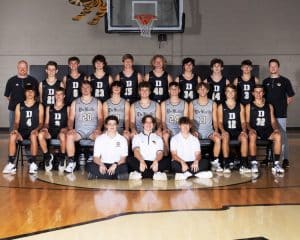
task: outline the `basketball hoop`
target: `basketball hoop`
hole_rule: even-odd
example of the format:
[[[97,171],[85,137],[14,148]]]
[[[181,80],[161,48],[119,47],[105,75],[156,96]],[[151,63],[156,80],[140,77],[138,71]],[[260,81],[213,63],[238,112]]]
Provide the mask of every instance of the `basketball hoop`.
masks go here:
[[[135,15],[134,18],[136,21],[140,29],[140,35],[143,37],[151,38],[151,33],[153,22],[155,19],[156,21],[156,16],[149,14],[138,14],[140,15]]]

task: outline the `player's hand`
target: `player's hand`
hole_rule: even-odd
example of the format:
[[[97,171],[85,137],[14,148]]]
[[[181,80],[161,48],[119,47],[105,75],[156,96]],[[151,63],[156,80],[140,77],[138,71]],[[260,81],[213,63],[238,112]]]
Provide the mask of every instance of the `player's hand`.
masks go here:
[[[48,131],[48,129],[44,127],[44,128],[41,129],[40,132],[44,132],[47,133]]]
[[[35,129],[31,131],[31,135],[38,135],[38,131],[39,130]]]
[[[10,134],[18,134],[18,130],[12,130]]]
[[[102,175],[103,175],[107,172],[107,168],[106,167],[102,162],[99,167],[99,170]]]
[[[192,134],[194,136],[197,138],[201,137],[200,136],[200,135],[197,131],[193,131]]]
[[[195,160],[191,166],[191,170],[194,172],[198,172],[199,168],[199,161]]]
[[[145,162],[146,161],[141,161],[140,164],[139,168],[140,172],[144,172],[145,170],[146,168],[147,170],[147,166]]]
[[[183,161],[181,163],[182,171],[185,172],[189,169],[188,165]]]
[[[158,161],[153,161],[152,165],[149,167],[154,171],[152,172],[157,172],[158,170]]]
[[[274,132],[275,133],[280,133],[280,130],[279,129],[275,129]]]
[[[212,135],[213,139],[215,137],[219,137],[220,135],[218,131],[214,131]]]
[[[115,173],[116,167],[117,169],[117,164],[115,163],[111,165],[107,171],[108,174],[110,175],[114,175]]]
[[[249,130],[249,135],[254,134],[256,135],[256,130],[252,129]]]

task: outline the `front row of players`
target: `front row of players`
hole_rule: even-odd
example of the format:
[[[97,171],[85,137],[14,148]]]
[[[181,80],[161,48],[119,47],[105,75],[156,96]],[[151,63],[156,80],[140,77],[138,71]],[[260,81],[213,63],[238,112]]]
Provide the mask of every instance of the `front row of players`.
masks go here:
[[[81,88],[82,96],[72,102],[71,106],[67,107],[64,103],[65,94],[63,88],[59,87],[55,92],[55,104],[46,108],[44,122],[44,107],[36,101],[36,95],[33,86],[27,86],[25,90],[25,101],[17,105],[14,128],[9,137],[9,161],[2,172],[12,174],[16,172],[15,160],[16,152],[16,142],[26,139],[30,140],[31,157],[29,161],[29,173],[34,175],[37,171],[36,157],[38,150],[38,141],[44,156],[46,172],[52,170],[53,155],[48,150],[47,140],[55,138],[60,139],[59,170],[72,173],[76,167],[75,154],[75,143],[82,139],[88,139],[95,140],[94,153],[94,162],[87,165],[87,170],[90,178],[119,178],[123,179],[128,177],[128,166],[131,171],[129,179],[139,179],[143,177],[152,177],[159,180],[166,180],[165,170],[171,169],[176,173],[175,179],[185,179],[192,175],[209,178],[213,176],[209,170],[226,173],[230,173],[230,140],[238,140],[240,144],[241,165],[240,172],[245,173],[249,172],[258,173],[258,167],[256,157],[256,139],[273,140],[274,164],[271,170],[275,173],[284,173],[279,163],[281,151],[281,137],[274,113],[273,107],[265,102],[263,85],[255,85],[253,92],[254,101],[245,107],[236,101],[236,86],[228,85],[225,89],[226,101],[219,105],[208,98],[209,85],[205,83],[199,83],[197,87],[198,98],[188,104],[179,98],[179,85],[176,81],[169,84],[169,99],[159,104],[150,100],[151,86],[146,82],[139,83],[139,91],[140,99],[131,105],[120,97],[121,87],[119,82],[112,83],[112,94],[110,99],[103,104],[91,95],[92,89],[90,81],[83,81]],[[211,163],[205,159],[201,159],[201,149],[199,139],[209,139],[213,141],[213,159]],[[133,155],[128,157],[128,146],[131,139]],[[103,116],[105,120],[105,132],[101,135]],[[171,152],[171,162],[165,157]],[[222,164],[220,158],[221,149],[223,157]],[[251,167],[248,161],[249,157],[251,161]],[[67,154],[67,165],[65,162]]]

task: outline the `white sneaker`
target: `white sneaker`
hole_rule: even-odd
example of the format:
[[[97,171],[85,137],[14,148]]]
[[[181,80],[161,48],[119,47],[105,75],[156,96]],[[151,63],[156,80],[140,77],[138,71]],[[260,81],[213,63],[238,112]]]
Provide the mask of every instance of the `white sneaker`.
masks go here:
[[[219,172],[223,172],[223,170],[220,165],[219,160],[220,159],[217,159],[211,162],[211,170],[214,171]]]
[[[230,168],[224,168],[223,173],[224,173],[227,174],[225,173],[229,174],[231,173],[231,172]]]
[[[136,171],[132,171],[134,172],[130,172],[129,176],[129,180],[138,180],[142,179],[142,174]]]
[[[183,173],[186,178],[186,179],[194,175],[193,174],[191,172],[187,171]]]
[[[164,181],[168,180],[167,179],[167,177],[166,173],[160,172],[156,172],[155,174],[154,172],[153,179],[153,180]]]
[[[93,158],[94,160],[93,155],[89,155],[87,162],[88,163],[89,163],[93,162]]]
[[[16,168],[15,164],[14,164],[10,162],[4,167],[4,168],[2,172],[4,174],[15,174],[16,172]]]
[[[203,171],[199,172],[196,174],[194,175],[198,178],[204,178],[208,179],[213,177],[213,175],[211,171]]]
[[[72,161],[70,161],[64,171],[68,173],[73,173],[74,170],[76,166],[76,162]]]
[[[241,166],[239,170],[240,174],[244,174],[251,173],[251,169],[248,168],[244,166]]]
[[[30,163],[29,168],[29,174],[36,174],[38,169],[38,167],[36,163],[35,162],[31,162],[33,163]]]
[[[59,172],[64,172],[64,171],[66,167],[65,164],[66,166],[65,161],[65,159],[61,159],[59,160],[59,164],[58,168]]]
[[[275,174],[281,174],[285,172],[285,171],[279,164],[278,162],[277,164],[275,164],[272,168],[272,173]]]
[[[258,165],[256,161],[255,161],[251,163],[251,172],[254,173],[258,173],[259,172],[258,167]]]
[[[54,157],[53,154],[50,153],[49,155],[49,159],[46,159],[45,162],[45,170],[48,172],[52,170],[53,166],[52,162],[53,162]]]
[[[187,176],[183,173],[176,173],[175,176],[175,181],[177,181],[186,180],[187,178]]]

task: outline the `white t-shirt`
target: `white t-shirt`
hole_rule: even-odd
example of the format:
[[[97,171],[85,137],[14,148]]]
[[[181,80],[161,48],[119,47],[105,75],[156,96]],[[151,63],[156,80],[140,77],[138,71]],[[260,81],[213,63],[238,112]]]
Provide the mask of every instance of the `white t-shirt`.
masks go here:
[[[117,162],[119,161],[121,157],[124,157],[128,156],[128,144],[126,139],[118,133],[117,133],[115,137],[111,137],[106,134],[108,133],[104,133],[96,138],[94,146],[94,157],[101,157],[101,161],[104,163],[112,164]]]
[[[150,161],[154,161],[157,155],[158,150],[159,151],[163,151],[163,142],[161,138],[157,134],[153,133],[149,135],[147,135],[142,132],[137,135],[135,135],[132,141],[132,149],[139,148],[142,156],[144,160]]]
[[[170,149],[171,151],[175,151],[178,156],[186,162],[191,162],[195,160],[195,153],[197,152],[201,152],[199,139],[197,138],[191,134],[186,138],[185,139],[181,133],[177,133],[174,137],[171,138]]]

